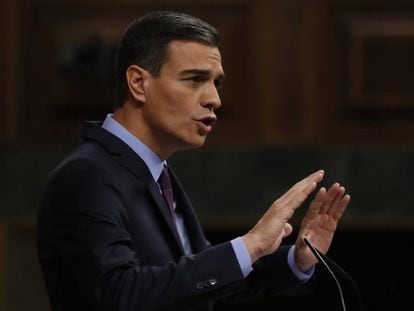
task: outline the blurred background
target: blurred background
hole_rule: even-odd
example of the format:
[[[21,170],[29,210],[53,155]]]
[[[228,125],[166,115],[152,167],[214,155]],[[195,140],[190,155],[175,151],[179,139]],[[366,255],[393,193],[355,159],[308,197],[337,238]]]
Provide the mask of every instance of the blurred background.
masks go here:
[[[83,120],[102,120],[112,107],[112,70],[115,48],[124,27],[135,18],[154,10],[178,10],[200,17],[215,26],[221,33],[221,49],[226,77],[221,93],[223,105],[218,113],[219,120],[205,147],[199,150],[177,153],[170,161],[188,192],[200,217],[208,237],[213,242],[221,242],[246,232],[274,200],[294,183],[316,169],[325,168],[326,176],[323,187],[339,180],[353,197],[328,255],[346,270],[357,282],[366,310],[384,310],[413,305],[414,275],[412,271],[414,236],[414,136],[414,0],[199,0],[142,1],[86,0],[0,0],[0,311],[48,311],[49,307],[38,264],[35,240],[35,224],[39,198],[48,175],[58,162],[79,143],[79,132]],[[339,296],[328,274],[321,269],[318,289],[314,295],[299,297],[285,297],[234,307],[234,310],[302,309],[340,310]],[[351,310],[356,296],[345,280],[341,280]],[[294,215],[292,223],[297,230],[305,206]],[[293,241],[296,231],[285,242]]]

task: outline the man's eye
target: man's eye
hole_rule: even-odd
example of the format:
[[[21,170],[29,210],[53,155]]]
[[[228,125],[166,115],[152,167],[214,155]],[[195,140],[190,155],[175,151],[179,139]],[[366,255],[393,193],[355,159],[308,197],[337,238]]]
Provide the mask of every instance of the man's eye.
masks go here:
[[[204,79],[204,78],[200,76],[195,76],[188,79],[194,83],[199,83],[205,80]]]

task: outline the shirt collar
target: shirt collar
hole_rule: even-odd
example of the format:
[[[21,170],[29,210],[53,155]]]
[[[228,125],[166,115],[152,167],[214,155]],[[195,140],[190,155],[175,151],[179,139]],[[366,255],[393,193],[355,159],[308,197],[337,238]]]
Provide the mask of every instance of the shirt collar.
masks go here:
[[[162,161],[155,153],[138,138],[135,136],[124,127],[120,123],[113,119],[113,114],[108,114],[102,126],[106,130],[116,136],[129,146],[145,163],[149,169],[151,174],[156,182],[158,181],[166,161]]]

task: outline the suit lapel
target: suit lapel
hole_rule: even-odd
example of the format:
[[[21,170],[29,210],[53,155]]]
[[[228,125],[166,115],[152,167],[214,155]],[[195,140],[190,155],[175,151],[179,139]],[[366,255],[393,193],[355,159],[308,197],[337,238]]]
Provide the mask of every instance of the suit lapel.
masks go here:
[[[160,212],[165,223],[169,228],[179,249],[184,253],[184,250],[175,225],[172,219],[165,201],[156,182],[154,180],[146,164],[130,147],[117,137],[108,132],[101,127],[101,123],[95,122],[87,122],[85,125],[83,135],[85,139],[95,140],[106,148],[110,153],[119,155],[118,162],[119,164],[130,172],[145,184],[148,190],[155,202],[159,211]]]
[[[164,199],[157,184],[154,180],[148,168],[141,158],[139,158],[135,153],[132,155],[122,155],[119,160],[119,164],[128,170],[144,183],[155,202],[163,218],[170,230],[173,235],[176,242],[182,253],[184,253],[184,250],[176,228],[176,224],[174,223]]]
[[[194,253],[198,253],[203,250],[207,247],[207,242],[200,224],[190,201],[183,188],[170,166],[170,173],[172,181],[175,199],[176,199],[177,205],[182,213],[184,221]]]

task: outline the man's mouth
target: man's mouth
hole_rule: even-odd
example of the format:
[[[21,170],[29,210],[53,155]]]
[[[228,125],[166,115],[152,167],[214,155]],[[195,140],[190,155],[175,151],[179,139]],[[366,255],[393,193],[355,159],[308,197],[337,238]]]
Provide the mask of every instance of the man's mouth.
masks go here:
[[[214,116],[208,116],[198,120],[199,121],[206,125],[207,126],[211,126],[216,122],[217,118]]]
[[[216,116],[206,116],[206,117],[199,119],[196,120],[196,122],[198,126],[201,133],[201,134],[205,134],[209,133],[212,129],[213,124],[216,122],[217,118]]]

